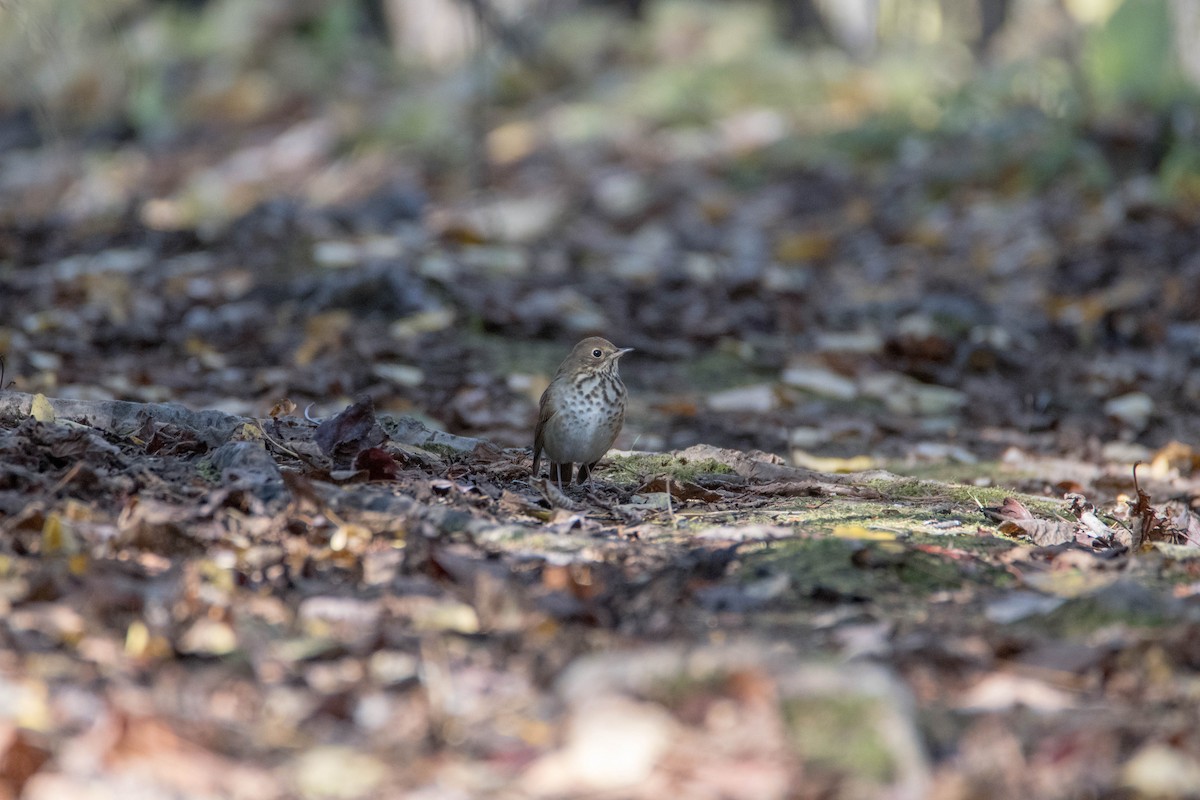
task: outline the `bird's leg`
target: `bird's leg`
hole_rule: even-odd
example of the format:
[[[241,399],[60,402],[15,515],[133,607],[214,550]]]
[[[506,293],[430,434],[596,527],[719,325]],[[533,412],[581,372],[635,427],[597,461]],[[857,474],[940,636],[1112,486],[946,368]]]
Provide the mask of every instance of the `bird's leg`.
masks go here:
[[[563,491],[563,472],[565,467],[567,471],[567,483],[570,484],[570,475],[571,465],[551,462],[551,476],[556,482],[560,491]]]

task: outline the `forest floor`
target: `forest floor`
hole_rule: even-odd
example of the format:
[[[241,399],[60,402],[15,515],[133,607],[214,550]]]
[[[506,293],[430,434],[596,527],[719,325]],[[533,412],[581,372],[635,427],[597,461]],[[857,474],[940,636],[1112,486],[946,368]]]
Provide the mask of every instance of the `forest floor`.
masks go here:
[[[1062,129],[1016,110],[976,134],[845,140],[822,158],[800,157],[761,114],[732,115],[703,130],[646,129],[582,143],[554,138],[534,122],[489,138],[489,188],[470,192],[437,171],[346,144],[345,109],[298,105],[250,129],[218,125],[164,142],[21,138],[21,118],[3,119],[0,168],[0,798],[763,798],[1194,797],[1200,784],[1200,370],[1200,205],[1158,184],[1159,133],[1124,121]],[[589,486],[560,489],[529,471],[537,398],[573,342],[593,333],[635,350],[621,362],[631,399],[625,429]]]

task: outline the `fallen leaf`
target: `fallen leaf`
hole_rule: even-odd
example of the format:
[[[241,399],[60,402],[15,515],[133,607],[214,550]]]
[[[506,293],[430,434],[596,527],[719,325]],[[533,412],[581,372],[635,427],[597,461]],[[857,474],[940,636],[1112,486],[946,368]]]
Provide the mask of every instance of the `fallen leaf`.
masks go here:
[[[189,627],[180,638],[178,645],[180,652],[196,655],[211,656],[222,656],[234,652],[238,646],[237,635],[229,624],[203,616]]]
[[[30,408],[30,416],[37,421],[42,422],[54,422],[56,419],[56,415],[48,399],[43,394],[39,393],[32,400]]]
[[[870,529],[860,525],[836,525],[830,533],[835,537],[840,538],[871,541],[894,541],[897,537],[895,532],[876,529]]]
[[[994,672],[985,676],[963,695],[957,706],[961,710],[975,713],[1000,711],[1017,708],[1024,708],[1041,712],[1060,712],[1074,708],[1079,704],[1075,695],[1035,678],[998,672]]]
[[[815,456],[797,448],[792,448],[791,453],[793,463],[799,467],[821,472],[836,473],[848,473],[861,472],[876,468],[878,465],[875,459],[870,456],[862,455],[843,458],[839,457],[825,457]]]
[[[1034,516],[1020,501],[1010,496],[1004,499],[999,507],[981,507],[981,512],[989,519],[998,522],[1009,520],[1033,520]]]
[[[353,468],[357,470],[365,470],[369,480],[396,480],[401,471],[401,467],[390,453],[378,447],[371,447],[360,451],[356,456],[353,463]]]
[[[1074,541],[1076,537],[1076,525],[1062,520],[1016,519],[1003,521],[999,527],[1000,532],[1011,535],[1025,535],[1037,546],[1051,546],[1068,542]]]
[[[356,748],[326,744],[309,749],[300,754],[292,764],[294,780],[301,797],[313,800],[353,800],[378,796],[378,789],[388,773],[387,766],[377,758]]]
[[[372,401],[364,396],[335,416],[321,422],[314,434],[314,440],[326,455],[333,456],[336,450],[351,450],[356,453],[365,447],[372,447],[379,444],[386,439],[386,435],[377,424]]]

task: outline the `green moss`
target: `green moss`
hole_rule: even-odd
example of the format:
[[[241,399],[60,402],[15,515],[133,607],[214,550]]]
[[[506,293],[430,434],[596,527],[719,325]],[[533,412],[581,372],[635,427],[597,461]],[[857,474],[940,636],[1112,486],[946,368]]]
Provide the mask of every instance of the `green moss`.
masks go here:
[[[825,697],[802,697],[789,699],[783,703],[784,718],[797,753],[805,762],[815,766],[852,774],[858,778],[885,783],[893,778],[896,766],[880,728],[879,699],[863,696],[833,695]]]
[[[738,521],[764,522],[784,525],[793,524],[802,526],[807,533],[830,533],[840,526],[859,526],[873,530],[887,531],[899,536],[908,536],[920,533],[928,534],[928,524],[931,518],[943,515],[943,511],[936,511],[925,504],[867,501],[850,498],[836,498],[822,502],[818,500],[790,501],[767,509],[742,511]]]
[[[665,475],[680,482],[693,481],[701,475],[720,474],[730,474],[735,471],[728,465],[713,459],[694,461],[665,454],[637,454],[633,455],[612,457],[610,464],[601,471],[605,478],[617,482],[627,482],[642,481],[658,476]]]
[[[197,462],[196,467],[197,476],[210,483],[216,484],[220,483],[220,471],[215,467],[210,459],[206,458]]]
[[[865,541],[830,537],[811,537],[778,542],[746,555],[741,574],[746,581],[754,581],[767,574],[787,574],[795,594],[793,600],[822,597],[884,601],[890,598],[921,597],[933,592],[958,588],[964,582],[956,562],[920,551],[900,541]]]
[[[993,461],[988,461],[969,464],[946,460],[914,464],[901,460],[884,463],[883,468],[899,476],[919,479],[955,483],[967,483],[981,479],[987,479],[997,484],[1034,479],[1038,474],[1033,470],[1018,470],[1008,465]]]
[[[869,479],[864,482],[865,486],[872,488],[893,499],[927,499],[933,497],[947,497],[947,485],[942,483],[911,478],[883,478],[881,479]]]
[[[1154,628],[1166,625],[1172,620],[1163,607],[1156,604],[1145,608],[1121,608],[1109,602],[1099,595],[1091,595],[1071,600],[1049,613],[1030,621],[1022,626],[1035,629],[1040,633],[1063,638],[1090,636],[1100,630],[1115,626],[1138,628]]]
[[[1064,505],[1062,501],[1025,494],[1008,488],[992,486],[986,487],[921,479],[910,477],[874,478],[864,481],[863,485],[872,488],[894,501],[911,500],[937,500],[968,508],[977,508],[981,506],[998,506],[1008,497],[1015,497],[1032,512],[1037,515],[1053,516],[1062,512]]]
[[[464,452],[449,445],[438,443],[429,442],[421,446],[422,449],[449,461],[463,456]]]
[[[1020,545],[1008,539],[997,536],[958,533],[934,534],[917,532],[913,534],[910,540],[914,544],[935,546],[955,549],[982,555],[995,555],[1009,550]]]
[[[958,588],[963,584],[963,577],[957,564],[952,560],[922,552],[905,550],[895,567],[898,579],[906,587],[924,594],[933,592]]]

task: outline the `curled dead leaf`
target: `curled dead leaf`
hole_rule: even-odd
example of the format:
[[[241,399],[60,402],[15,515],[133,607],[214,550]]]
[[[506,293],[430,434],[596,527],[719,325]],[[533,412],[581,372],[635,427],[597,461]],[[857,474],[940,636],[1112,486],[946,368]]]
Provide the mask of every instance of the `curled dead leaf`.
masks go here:
[[[1008,520],[1032,520],[1035,516],[1018,500],[1011,496],[1005,498],[999,507],[981,507],[981,512],[986,517],[997,522],[1002,522]]]
[[[1010,519],[1002,522],[999,527],[1000,532],[1011,535],[1023,535],[1028,537],[1033,544],[1040,546],[1050,546],[1074,541],[1076,528],[1074,524],[1059,520],[1025,519]]]

